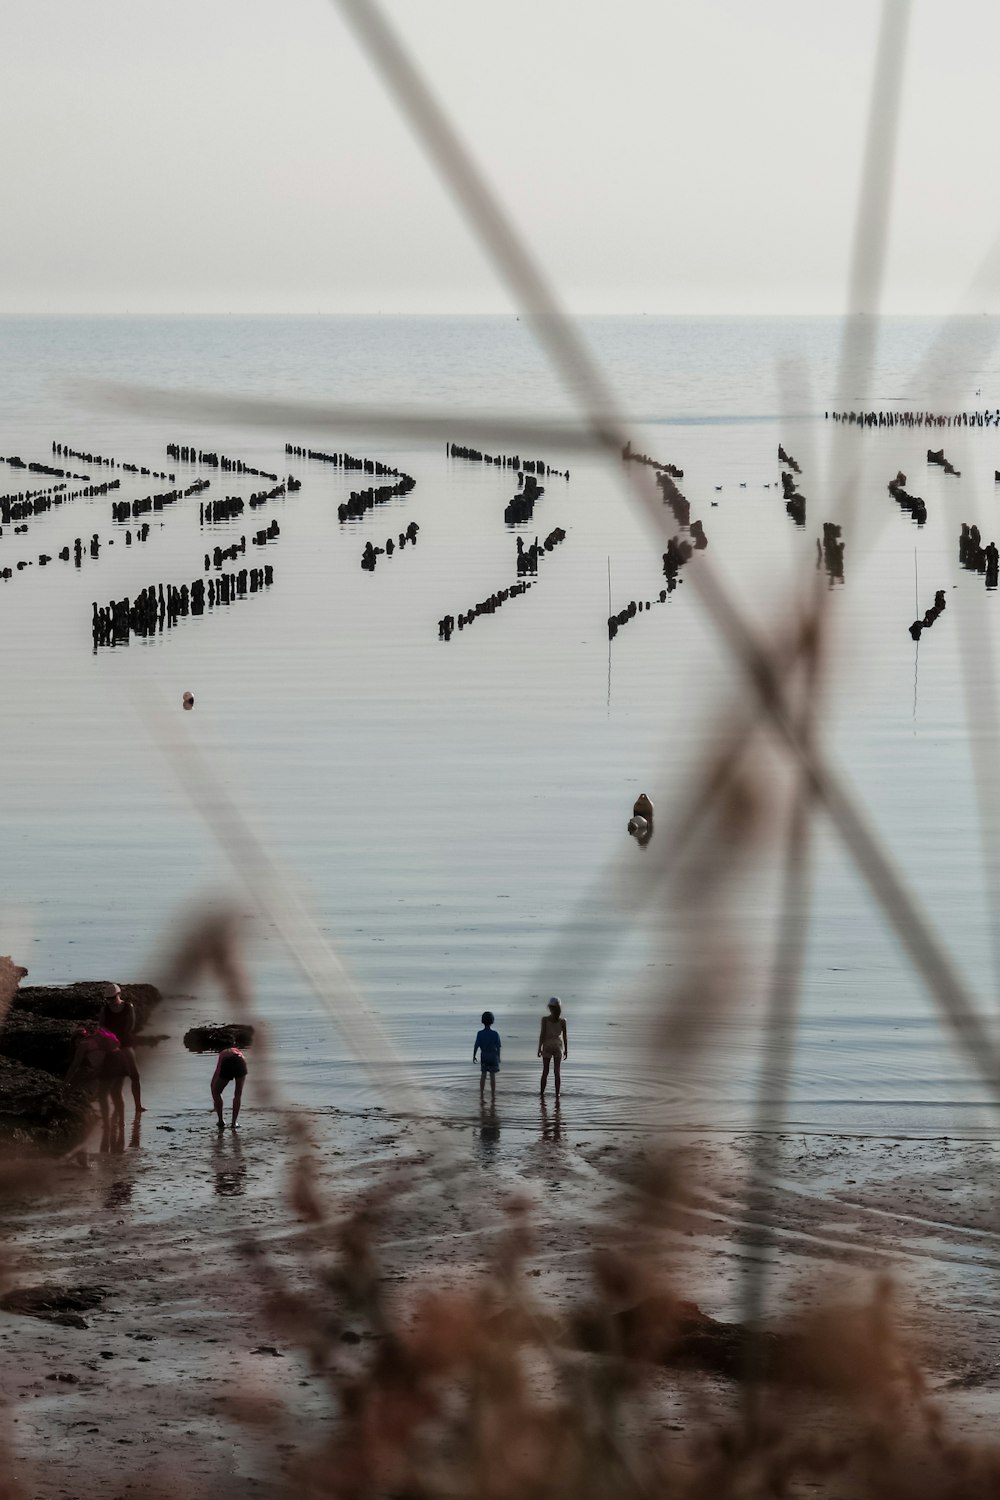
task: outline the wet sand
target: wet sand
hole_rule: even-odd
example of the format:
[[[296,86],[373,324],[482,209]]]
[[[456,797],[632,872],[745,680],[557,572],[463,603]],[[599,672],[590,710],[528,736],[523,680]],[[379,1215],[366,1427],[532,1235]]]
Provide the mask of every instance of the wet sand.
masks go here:
[[[276,1494],[284,1466],[315,1441],[331,1415],[323,1380],[265,1318],[259,1286],[244,1247],[253,1239],[298,1290],[309,1286],[317,1255],[329,1257],[329,1235],[306,1222],[286,1193],[293,1151],[282,1115],[248,1107],[241,1131],[218,1133],[209,1112],[149,1113],[120,1154],[89,1153],[86,1166],[60,1165],[48,1199],[8,1204],[3,1248],[9,1283],[100,1284],[110,1293],[83,1330],[0,1313],[0,1342],[16,1472],[31,1497],[154,1494],[156,1482],[176,1494]],[[763,1219],[777,1243],[772,1302],[783,1316],[805,1306],[815,1289],[862,1292],[886,1272],[899,1284],[901,1323],[921,1348],[930,1383],[960,1431],[985,1437],[992,1431],[1000,1388],[998,1359],[1000,1231],[990,1189],[998,1148],[992,1141],[788,1135]],[[479,1113],[473,1094],[468,1115],[428,1128],[380,1109],[310,1113],[323,1194],[334,1226],[373,1185],[391,1185],[398,1194],[382,1246],[382,1276],[405,1296],[422,1285],[458,1285],[480,1275],[508,1222],[504,1206],[516,1195],[535,1203],[535,1245],[526,1270],[546,1309],[556,1312],[586,1293],[590,1252],[620,1233],[622,1195],[654,1143],[649,1135],[609,1140],[606,1130],[574,1129],[571,1096],[557,1115],[551,1104],[535,1130],[506,1126],[502,1094],[495,1115]],[[680,1141],[688,1166],[685,1212],[665,1252],[678,1261],[684,1290],[708,1312],[723,1319],[738,1318],[748,1259],[760,1254],[760,1234],[747,1233],[741,1208],[752,1137],[701,1133]],[[247,1425],[247,1398],[273,1425]],[[729,1401],[727,1382],[704,1376],[718,1400]]]

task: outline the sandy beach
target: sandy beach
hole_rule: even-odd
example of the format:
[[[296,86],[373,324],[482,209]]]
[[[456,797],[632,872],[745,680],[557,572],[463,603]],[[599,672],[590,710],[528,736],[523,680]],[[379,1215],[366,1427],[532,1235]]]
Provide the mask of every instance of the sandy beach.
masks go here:
[[[338,1226],[370,1189],[389,1188],[394,1196],[380,1243],[380,1277],[404,1303],[420,1290],[475,1285],[491,1265],[513,1198],[532,1204],[533,1244],[524,1266],[528,1286],[547,1315],[560,1315],[587,1296],[593,1250],[618,1242],[631,1186],[658,1146],[650,1136],[609,1141],[602,1132],[574,1129],[572,1099],[540,1116],[538,1132],[505,1129],[502,1094],[496,1115],[476,1111],[430,1128],[382,1110],[312,1112],[308,1119],[326,1221],[316,1225],[289,1200],[295,1149],[282,1116],[253,1108],[240,1132],[218,1133],[208,1113],[147,1114],[120,1154],[98,1154],[57,1167],[46,1198],[8,1203],[4,1243],[7,1284],[100,1285],[108,1295],[78,1329],[5,1312],[0,1317],[14,1471],[26,1494],[40,1499],[91,1494],[97,1482],[109,1500],[137,1494],[281,1494],[282,1474],[328,1434],[332,1416],[326,1384],[308,1357],[266,1313],[264,1291],[276,1273],[295,1291],[315,1290],[316,1266],[329,1264]],[[996,1351],[1000,1306],[991,1277],[1000,1256],[1000,1234],[989,1188],[997,1147],[990,1141],[787,1135],[764,1222],[777,1240],[770,1301],[784,1322],[821,1295],[861,1299],[886,1274],[898,1287],[898,1315],[954,1428],[973,1437],[991,1433],[1000,1383]],[[685,1294],[723,1321],[738,1318],[748,1257],[759,1253],[760,1233],[747,1232],[741,1209],[752,1137],[703,1134],[677,1142],[687,1169],[680,1214],[655,1251],[673,1264]],[[691,1418],[692,1391],[724,1414],[736,1400],[733,1385],[715,1373],[657,1376],[664,1411],[680,1435]],[[345,1328],[341,1338],[365,1353],[366,1330]]]

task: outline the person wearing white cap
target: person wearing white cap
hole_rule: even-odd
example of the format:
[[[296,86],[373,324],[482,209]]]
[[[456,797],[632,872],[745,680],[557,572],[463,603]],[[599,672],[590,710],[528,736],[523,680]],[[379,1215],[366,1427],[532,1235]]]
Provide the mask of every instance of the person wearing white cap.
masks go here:
[[[568,1058],[568,1036],[566,1023],[561,1014],[561,1004],[557,997],[552,997],[548,1003],[548,1010],[541,1020],[537,1055],[544,1061],[539,1094],[544,1096],[551,1063],[554,1073],[555,1098],[559,1099],[561,1087],[560,1069],[563,1057]]]

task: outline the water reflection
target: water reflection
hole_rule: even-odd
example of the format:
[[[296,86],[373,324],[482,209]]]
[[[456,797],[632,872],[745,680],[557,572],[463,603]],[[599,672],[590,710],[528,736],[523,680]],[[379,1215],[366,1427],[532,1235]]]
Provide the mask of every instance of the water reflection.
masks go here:
[[[123,1154],[125,1149],[125,1138],[124,1111],[116,1108],[111,1112],[110,1117],[106,1114],[102,1119],[99,1148],[99,1154]]]
[[[120,1179],[113,1182],[110,1186],[104,1201],[105,1210],[110,1211],[127,1207],[131,1203],[134,1185],[131,1180]]]
[[[628,824],[628,831],[640,847],[645,848],[649,843],[653,835],[653,819],[647,820],[641,817],[633,817]]]
[[[218,1132],[213,1145],[213,1154],[215,1169],[215,1193],[219,1196],[242,1196],[245,1191],[245,1182],[247,1166],[243,1158],[242,1142],[237,1132]]]
[[[500,1124],[494,1103],[490,1105],[480,1104],[480,1124],[478,1133],[480,1162],[482,1166],[488,1167],[494,1164],[500,1139]]]
[[[100,1128],[99,1153],[121,1155],[126,1150],[125,1132],[125,1118],[124,1109],[115,1108],[101,1119]],[[141,1127],[142,1115],[137,1113],[133,1119],[128,1141],[129,1150],[139,1149],[141,1141]]]
[[[554,1113],[550,1115],[549,1107],[543,1095],[540,1100],[542,1140],[555,1144],[560,1142],[562,1138],[562,1121],[560,1100],[555,1100]]]

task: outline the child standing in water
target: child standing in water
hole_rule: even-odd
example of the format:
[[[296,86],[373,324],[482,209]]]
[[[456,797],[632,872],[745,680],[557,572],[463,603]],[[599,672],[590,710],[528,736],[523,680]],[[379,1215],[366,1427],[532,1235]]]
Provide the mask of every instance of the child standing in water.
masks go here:
[[[480,1055],[481,1065],[480,1097],[483,1102],[486,1079],[489,1075],[491,1088],[491,1102],[495,1102],[496,1084],[496,1076],[499,1069],[501,1044],[499,1036],[493,1028],[495,1018],[492,1012],[486,1010],[481,1016],[482,1028],[476,1036],[473,1053],[473,1062],[475,1062],[477,1051]]]
[[[561,1014],[561,1004],[557,997],[552,997],[548,1003],[548,1013],[541,1019],[538,1049],[538,1055],[544,1062],[539,1093],[544,1096],[551,1063],[554,1073],[555,1097],[559,1100],[561,1088],[561,1062],[564,1056],[568,1059],[568,1035],[566,1023]]]

